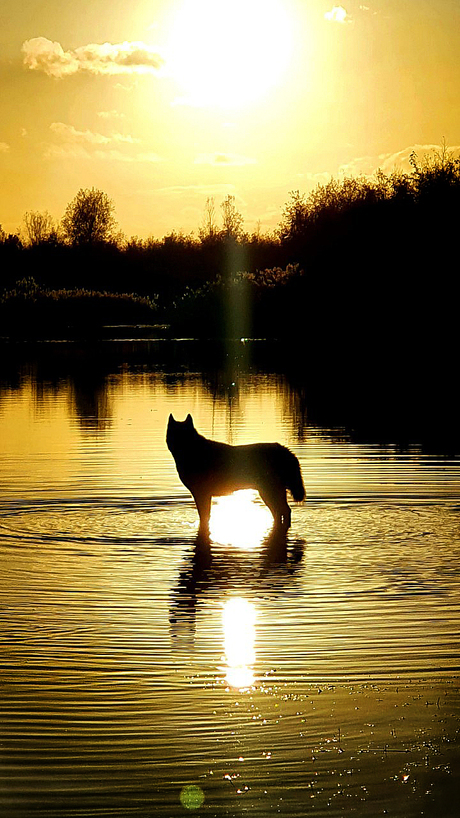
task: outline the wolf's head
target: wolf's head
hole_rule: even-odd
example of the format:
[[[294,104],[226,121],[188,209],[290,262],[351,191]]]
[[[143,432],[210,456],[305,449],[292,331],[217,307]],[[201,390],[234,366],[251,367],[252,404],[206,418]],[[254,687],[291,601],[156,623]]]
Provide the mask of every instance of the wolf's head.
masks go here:
[[[184,421],[176,421],[171,413],[169,416],[167,430],[166,439],[167,445],[170,451],[183,448],[189,444],[191,439],[197,434],[193,422],[192,416],[189,413]]]

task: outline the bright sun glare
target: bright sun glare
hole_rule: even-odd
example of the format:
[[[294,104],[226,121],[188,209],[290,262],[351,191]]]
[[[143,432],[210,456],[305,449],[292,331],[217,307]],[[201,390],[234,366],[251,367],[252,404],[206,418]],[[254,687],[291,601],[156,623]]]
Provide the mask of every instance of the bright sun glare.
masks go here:
[[[280,0],[184,0],[174,17],[168,48],[168,62],[170,72],[182,90],[185,102],[189,104],[225,107],[239,107],[254,101],[263,96],[279,82],[286,68],[290,52],[290,29],[288,15]]]
[[[212,506],[210,522],[210,532],[212,540],[219,543],[245,549],[251,549],[259,546],[272,527],[273,521],[272,515],[266,506],[256,503],[257,492],[250,490],[242,490],[227,496],[216,498]]]
[[[253,686],[255,679],[253,668],[255,660],[255,628],[256,612],[253,603],[240,597],[235,597],[228,600],[224,605],[222,622],[223,626],[225,658],[226,662],[226,680],[231,687],[242,689]]]

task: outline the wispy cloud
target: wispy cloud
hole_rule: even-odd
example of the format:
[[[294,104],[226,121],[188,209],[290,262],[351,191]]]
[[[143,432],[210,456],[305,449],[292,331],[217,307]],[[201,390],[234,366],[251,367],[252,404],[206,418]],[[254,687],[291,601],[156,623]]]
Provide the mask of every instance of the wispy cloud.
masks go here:
[[[85,143],[93,145],[107,145],[111,143],[118,143],[135,144],[141,141],[129,135],[117,133],[107,136],[89,130],[83,131],[77,130],[74,126],[59,122],[54,122],[49,126],[52,132],[67,142],[78,143]]]
[[[341,6],[334,6],[332,9],[324,14],[324,18],[328,21],[336,23],[343,24],[347,22],[351,22],[351,18],[348,14],[346,10]]]
[[[164,187],[155,189],[155,194],[160,194],[166,196],[176,196],[181,198],[185,196],[193,199],[198,198],[202,199],[208,196],[224,196],[235,192],[235,186],[232,184],[200,184],[196,185],[177,185]]]
[[[66,143],[68,144],[58,145],[53,144],[48,146],[43,155],[45,159],[53,160],[92,161],[96,160],[101,161],[108,161],[132,164],[137,163],[146,163],[150,164],[164,161],[158,154],[151,152],[138,152],[134,154],[127,154],[115,149],[104,150],[98,149],[94,150],[90,150],[85,145],[76,143]]]
[[[56,159],[61,160],[85,160],[93,158],[94,154],[87,150],[84,146],[76,144],[68,144],[62,145],[50,144],[45,150],[42,157],[47,160],[52,160]]]
[[[6,153],[10,151],[10,146],[6,143],[4,142],[0,142],[0,153]]]
[[[59,42],[55,42],[43,37],[37,37],[25,41],[22,46],[23,60],[24,64],[28,69],[43,72],[49,76],[61,78],[81,72],[96,75],[110,75],[152,73],[156,72],[163,66],[163,60],[156,49],[143,42],[137,41],[112,44],[107,42],[102,44],[89,44],[66,52]]]
[[[50,129],[54,135],[60,139],[61,143],[49,145],[44,154],[45,159],[98,160],[131,163],[157,163],[163,161],[159,155],[153,152],[138,151],[134,153],[130,152],[123,152],[114,146],[123,145],[130,146],[139,144],[140,140],[125,134],[115,133],[108,136],[88,130],[83,131],[65,123],[55,122],[50,124]]]
[[[319,171],[314,173],[312,172],[302,173],[298,174],[298,178],[301,179],[303,184],[307,184],[309,188],[315,187],[319,185],[327,184],[331,180],[332,174],[326,171]]]
[[[162,157],[155,153],[151,152],[140,152],[132,155],[121,153],[123,152],[112,149],[108,151],[96,151],[94,155],[96,158],[100,159],[116,161],[128,163],[142,163],[155,164],[163,161]]]
[[[346,176],[371,176],[379,169],[386,173],[391,173],[396,170],[404,172],[412,172],[412,167],[410,163],[410,157],[414,152],[417,156],[419,162],[423,160],[425,156],[433,156],[434,153],[442,150],[441,146],[433,144],[414,144],[396,152],[380,154],[372,156],[370,155],[357,158],[340,166],[339,173]],[[460,146],[454,146],[448,149],[457,158],[460,154]]]
[[[105,120],[116,119],[124,119],[126,114],[116,111],[118,110],[111,110],[109,111],[101,111],[97,114],[100,118]]]
[[[212,153],[210,154],[201,154],[196,157],[195,164],[201,164],[210,165],[214,167],[226,167],[243,166],[252,164],[256,164],[256,160],[248,157],[236,154],[220,153]]]

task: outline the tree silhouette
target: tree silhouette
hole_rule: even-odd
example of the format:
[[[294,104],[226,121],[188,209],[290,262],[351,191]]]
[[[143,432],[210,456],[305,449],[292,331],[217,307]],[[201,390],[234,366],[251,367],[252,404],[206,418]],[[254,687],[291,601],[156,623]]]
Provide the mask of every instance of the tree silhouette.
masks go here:
[[[283,209],[282,216],[282,220],[279,229],[279,236],[282,241],[288,241],[303,236],[306,230],[308,224],[310,211],[309,204],[305,195],[300,193],[298,189],[289,193],[290,199]]]
[[[53,220],[47,210],[42,213],[35,211],[27,211],[24,216],[25,229],[29,246],[36,246],[43,243],[57,238],[57,234]]]
[[[103,242],[115,241],[117,237],[116,228],[117,224],[113,215],[114,209],[114,204],[107,194],[93,187],[89,189],[80,189],[75,198],[68,205],[61,224],[65,236],[72,245],[92,245]]]
[[[420,162],[415,151],[411,152],[410,161],[413,171],[413,181],[418,201],[423,203],[435,200],[444,202],[445,209],[453,208],[455,199],[455,212],[458,208],[458,197],[460,177],[460,158],[455,158],[452,152],[447,149],[444,142],[440,150],[424,156]]]
[[[199,236],[201,241],[212,240],[217,236],[218,232],[217,224],[215,218],[215,206],[213,197],[208,197],[205,204],[203,222],[199,230]]]
[[[229,194],[224,200],[221,205],[223,224],[223,235],[227,238],[232,238],[236,240],[240,238],[242,234],[243,217],[236,208],[235,201],[235,197]]]

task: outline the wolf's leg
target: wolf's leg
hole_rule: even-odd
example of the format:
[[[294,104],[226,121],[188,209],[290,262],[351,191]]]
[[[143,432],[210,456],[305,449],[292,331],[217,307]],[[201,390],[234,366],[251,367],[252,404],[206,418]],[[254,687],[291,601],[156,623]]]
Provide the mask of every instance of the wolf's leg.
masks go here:
[[[259,493],[262,499],[270,510],[273,516],[275,525],[279,526],[286,530],[291,526],[291,511],[286,499],[286,489],[281,485],[259,488]]]
[[[283,521],[283,525],[286,530],[290,528],[291,524],[291,509],[287,501],[286,496],[286,491],[284,491],[284,498]]]
[[[200,520],[200,524],[199,529],[201,533],[209,533],[209,525],[211,506],[211,495],[204,493],[198,493],[193,495],[197,508]]]

